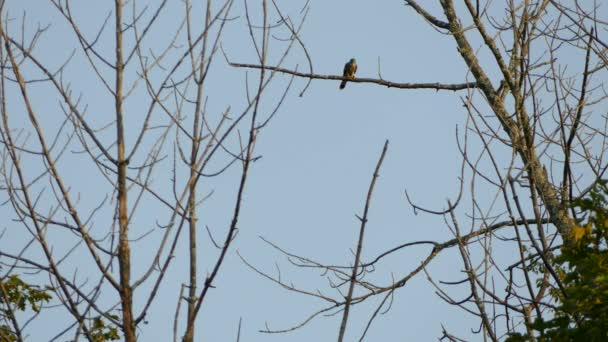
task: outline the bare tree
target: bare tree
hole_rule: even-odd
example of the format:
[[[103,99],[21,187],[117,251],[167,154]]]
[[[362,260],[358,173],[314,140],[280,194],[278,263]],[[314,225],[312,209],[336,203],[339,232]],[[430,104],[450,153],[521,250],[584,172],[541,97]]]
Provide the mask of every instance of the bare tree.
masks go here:
[[[174,340],[195,341],[196,322],[218,278],[237,233],[249,171],[257,157],[255,142],[281,105],[290,84],[281,84],[283,96],[260,103],[276,72],[261,69],[241,87],[242,97],[235,86],[221,97],[213,90],[227,85],[209,83],[209,75],[215,70],[230,69],[220,52],[227,26],[240,27],[249,38],[258,64],[264,66],[269,56],[270,31],[288,34],[284,44],[271,54],[279,66],[297,43],[297,32],[304,18],[283,18],[279,9],[262,0],[254,11],[231,0],[212,2],[131,1],[115,0],[113,5],[53,0],[30,6],[44,7],[45,18],[36,25],[33,8],[7,0],[0,5],[1,116],[3,216],[7,219],[0,252],[3,281],[15,273],[26,277],[33,283],[49,283],[54,301],[20,322],[13,313],[13,304],[5,300],[6,326],[17,341],[26,339],[31,321],[43,321],[53,315],[63,317],[64,326],[53,326],[37,333],[47,339],[66,339],[94,341],[120,339],[135,341],[153,309],[174,317],[163,329],[169,332],[173,324]],[[215,187],[228,194],[223,217],[205,211],[205,205],[215,199]],[[177,311],[155,308],[160,296],[177,300]],[[170,273],[173,265],[185,256],[189,274]],[[208,226],[217,221],[221,226]]]
[[[445,221],[446,240],[387,241],[385,251],[365,260],[365,235],[371,229],[374,185],[381,182],[381,166],[387,152],[387,141],[377,163],[359,220],[357,245],[350,264],[329,264],[310,257],[311,245],[296,254],[264,238],[298,270],[320,272],[328,281],[311,291],[242,258],[252,270],[282,288],[326,303],[300,321],[283,328],[264,327],[264,333],[287,333],[303,327],[321,315],[341,317],[335,332],[338,340],[364,340],[377,318],[391,309],[396,292],[405,291],[412,278],[425,275],[440,299],[480,320],[474,332],[486,340],[502,340],[517,332],[525,332],[534,340],[533,322],[551,314],[550,293],[565,292],[553,260],[561,246],[576,244],[575,228],[580,215],[570,205],[606,176],[606,91],[603,84],[607,70],[606,18],[600,4],[546,0],[493,2],[440,0],[442,13],[432,13],[421,1],[405,0],[404,12],[452,39],[456,49],[452,58],[465,62],[467,77],[457,84],[433,80],[423,83],[364,77],[319,74],[300,34],[309,4],[305,1],[297,20],[283,13],[275,1],[243,2],[242,7],[232,1],[196,3],[189,0],[177,4],[162,0],[143,5],[134,0],[100,5],[107,15],[89,23],[81,13],[100,10],[76,2],[52,0],[47,4],[53,25],[40,24],[32,33],[28,9],[19,20],[16,4],[5,0],[0,7],[1,137],[2,213],[11,220],[0,239],[2,323],[18,341],[26,339],[32,324],[59,312],[65,324],[44,332],[47,339],[135,340],[150,316],[162,311],[175,340],[196,341],[197,318],[215,287],[239,231],[239,220],[253,162],[257,161],[256,142],[285,99],[294,78],[307,80],[299,96],[303,96],[313,81],[345,80],[371,87],[449,91],[460,100],[465,130],[458,130],[457,143],[461,158],[460,193],[436,209],[421,207],[406,190],[404,198],[415,213],[437,216]],[[35,283],[49,283],[54,302],[22,319],[3,284],[17,273]],[[429,247],[412,270],[398,269],[374,278],[384,261],[412,248]],[[461,279],[442,279],[428,268],[450,250],[458,252]],[[235,96],[235,88],[211,83],[210,72],[245,71],[244,96]],[[238,24],[251,41],[250,52],[222,50],[227,28]],[[307,69],[283,65],[293,47],[301,49]],[[363,325],[353,325],[352,315],[367,302],[375,304]],[[277,73],[290,76],[289,83],[279,83],[280,96],[267,96]],[[221,190],[231,199],[220,203],[224,213],[205,211]],[[162,296],[175,298],[176,311],[155,307]],[[461,341],[448,324],[440,333],[442,340]],[[187,272],[174,274],[176,259],[188,263]],[[270,42],[281,41],[281,48],[270,50]],[[239,339],[241,322],[235,332]]]
[[[462,159],[461,190],[457,198],[447,202],[442,209],[422,208],[405,192],[406,199],[415,212],[442,217],[452,238],[442,241],[413,241],[387,247],[386,251],[368,261],[360,259],[361,249],[365,247],[362,233],[368,218],[363,215],[360,237],[351,265],[333,265],[314,260],[305,250],[299,253],[290,252],[269,241],[297,269],[319,271],[328,278],[328,289],[308,290],[250,263],[252,269],[285,289],[319,299],[327,304],[291,327],[263,330],[269,333],[289,332],[302,327],[320,315],[335,315],[342,312],[343,321],[339,328],[339,340],[343,339],[348,315],[355,305],[379,297],[377,308],[368,315],[367,325],[358,328],[359,340],[363,340],[375,319],[390,308],[393,294],[403,290],[413,277],[425,274],[441,299],[479,319],[479,329],[473,329],[486,340],[498,341],[518,332],[527,332],[534,341],[533,322],[549,315],[554,308],[548,294],[563,292],[560,276],[552,261],[561,246],[577,243],[574,231],[578,218],[572,206],[573,201],[584,196],[606,174],[606,90],[603,82],[606,78],[608,45],[602,35],[606,31],[605,4],[546,0],[493,2],[464,0],[456,4],[451,0],[440,0],[443,13],[431,13],[422,2],[406,0],[404,10],[419,17],[439,33],[452,37],[457,50],[453,57],[463,59],[468,69],[468,80],[459,84],[427,83],[423,84],[388,81],[383,77],[347,79],[351,82],[405,89],[457,90],[464,109],[458,109],[466,123],[465,131],[459,130],[457,142]],[[413,246],[429,246],[428,254],[420,256],[420,265],[411,271],[393,270],[397,275],[388,283],[367,280],[387,256],[395,255]],[[450,248],[457,248],[461,258],[462,279],[445,281],[428,272],[429,265]],[[273,70],[307,79],[334,80],[343,77],[302,72],[277,67],[233,62],[234,67]],[[446,327],[440,339],[459,341]],[[454,297],[466,285],[468,296]],[[326,294],[336,289],[336,295]]]

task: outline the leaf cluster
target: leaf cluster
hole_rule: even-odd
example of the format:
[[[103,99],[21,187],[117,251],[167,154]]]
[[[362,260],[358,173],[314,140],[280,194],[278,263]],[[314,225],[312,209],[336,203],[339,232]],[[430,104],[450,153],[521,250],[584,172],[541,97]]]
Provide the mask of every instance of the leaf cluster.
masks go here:
[[[557,271],[563,285],[564,291],[554,288],[549,294],[558,304],[553,311],[552,318],[547,320],[538,319],[533,323],[531,328],[538,333],[538,341],[608,341],[608,188],[605,180],[596,184],[586,197],[573,201],[572,205],[580,217],[572,234],[575,244],[561,247],[561,254],[554,259],[554,266]],[[529,340],[529,335],[514,334],[507,341],[511,342]]]
[[[0,319],[5,322],[15,310],[21,311],[25,311],[29,308],[35,312],[39,312],[43,303],[49,302],[52,298],[49,288],[41,289],[37,286],[26,283],[17,275],[12,274],[0,282]],[[0,324],[0,341],[5,342],[17,341],[17,337],[7,324]]]
[[[119,340],[120,338],[118,331],[118,329],[114,326],[107,325],[102,319],[98,317],[93,320],[92,326],[90,330],[93,338],[93,341],[97,342],[101,342]]]

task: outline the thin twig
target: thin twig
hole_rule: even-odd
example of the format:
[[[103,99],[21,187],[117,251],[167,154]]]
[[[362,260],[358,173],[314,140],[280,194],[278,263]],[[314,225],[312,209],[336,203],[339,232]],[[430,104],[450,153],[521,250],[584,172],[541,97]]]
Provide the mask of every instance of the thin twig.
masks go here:
[[[379,171],[387,151],[389,141],[386,139],[383,149],[376,167],[369,187],[363,214],[362,218],[360,219],[361,225],[355,259],[352,271],[348,293],[345,300],[343,315],[338,338],[338,342],[342,342],[344,338],[348,318],[354,290],[357,275],[358,265],[359,264],[362,250],[364,234],[370,205],[373,192],[377,179],[379,175]]]

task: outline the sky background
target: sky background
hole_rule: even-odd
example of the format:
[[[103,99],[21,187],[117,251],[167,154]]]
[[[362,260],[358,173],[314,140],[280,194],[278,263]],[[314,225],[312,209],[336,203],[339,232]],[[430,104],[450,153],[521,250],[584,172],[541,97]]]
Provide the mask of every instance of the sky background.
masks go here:
[[[325,306],[320,300],[287,291],[250,270],[238,256],[275,277],[279,267],[283,281],[336,296],[321,271],[296,268],[259,237],[264,237],[288,251],[327,264],[351,264],[360,224],[355,215],[362,213],[371,176],[385,141],[389,140],[388,152],[377,182],[366,231],[363,258],[364,262],[397,245],[418,240],[444,241],[454,238],[440,217],[414,213],[404,195],[405,188],[417,204],[440,210],[459,192],[461,160],[456,141],[458,133],[462,139],[467,114],[461,102],[466,92],[392,89],[373,84],[350,83],[340,92],[339,81],[314,80],[302,97],[298,96],[308,80],[296,78],[280,110],[258,137],[255,154],[262,157],[251,168],[244,197],[238,236],[197,320],[198,341],[233,341],[242,318],[242,341],[324,341],[336,338],[342,314],[316,318],[302,328],[286,334],[262,334],[258,330],[290,328]],[[401,1],[312,1],[300,36],[311,57],[315,73],[340,75],[344,64],[354,56],[358,62],[357,76],[377,78],[379,62],[384,80],[405,83],[427,82],[460,83],[472,81],[451,37],[434,30]],[[87,106],[87,116],[97,127],[111,122],[114,102],[92,71],[65,20],[51,4],[28,1],[7,1],[2,15],[10,17],[9,34],[19,36],[24,12],[26,37],[31,37],[36,27],[50,25],[34,52],[54,70],[74,52],[63,78],[75,95],[82,95],[81,107]],[[443,327],[459,337],[476,340],[470,332],[478,327],[478,321],[463,311],[443,302],[422,273],[396,292],[390,310],[375,321],[368,333],[368,341],[428,341],[440,338]],[[220,52],[213,62],[206,89],[210,119],[214,123],[229,105],[234,117],[246,106],[246,79],[255,86],[259,72],[229,66]],[[139,334],[141,341],[169,341],[172,337],[172,325],[180,284],[188,280],[185,234],[166,280]],[[75,142],[63,154],[59,167],[84,213],[113,198],[111,187]],[[222,175],[202,180],[199,191],[214,194],[199,208],[200,221],[222,240],[232,213],[240,169],[237,164]],[[130,230],[133,238],[152,232],[133,248],[133,276],[137,279],[147,268],[164,230],[156,227],[167,220],[166,210],[157,202],[144,197]],[[220,44],[232,62],[257,64],[246,21],[243,1],[236,1]],[[368,279],[387,285],[416,268],[431,248],[422,246],[400,251],[382,261]],[[28,87],[45,130],[55,132],[64,119],[56,93],[45,84],[32,84]],[[92,39],[114,6],[110,1],[73,2],[72,10],[84,35]],[[146,51],[159,52],[183,19],[183,3],[172,0],[144,44]],[[150,102],[142,84],[126,99],[127,147],[132,145]],[[434,260],[427,270],[438,280],[451,281],[462,280],[460,256],[454,248]],[[346,340],[355,341],[381,298],[353,306]],[[66,318],[57,313],[32,322],[28,331],[33,342],[49,336],[47,328],[65,328]],[[165,149],[166,159],[153,176],[155,189],[171,198],[172,148]],[[261,102],[260,117],[267,118],[291,77],[279,74]],[[10,250],[28,239],[16,222],[5,221],[2,228],[9,232],[0,239],[0,248]],[[201,229],[200,274],[208,273],[217,253]],[[11,126],[30,130],[17,93],[13,87]],[[81,246],[63,266],[80,272],[81,279],[87,278],[86,250]],[[282,67],[307,71],[307,60],[302,49],[295,45]],[[282,13],[299,23],[305,1],[277,1]],[[107,59],[113,61],[112,16],[107,28],[98,39]],[[95,218],[95,230],[107,232],[112,215],[112,204]],[[270,41],[268,64],[275,65],[287,42],[274,39]],[[57,251],[72,245],[69,234],[54,231],[50,236]],[[253,23],[261,26],[260,1],[247,1]],[[466,194],[459,215],[464,230],[471,229],[465,215],[471,200]],[[420,1],[434,16],[443,17],[437,1]],[[468,293],[466,286],[449,288],[457,300]],[[490,204],[494,194],[476,190],[479,201]],[[193,1],[197,21],[202,24],[203,13],[201,1]],[[131,85],[136,76],[137,64],[135,59],[125,81]],[[212,163],[211,171],[221,168],[228,158],[225,154]],[[284,28],[275,29],[272,37],[284,39],[290,37]],[[30,177],[35,177],[38,161],[30,157]],[[159,1],[138,1],[137,6],[154,8]],[[26,61],[27,77],[41,76]],[[101,73],[113,83],[111,70],[101,65]],[[159,125],[167,119],[158,111],[153,118]],[[134,162],[141,164],[146,154],[138,154]],[[109,142],[114,130],[100,135]],[[141,309],[141,298],[136,295],[136,308]],[[228,146],[236,147],[239,140],[231,139]],[[487,64],[491,75],[496,76],[494,66]],[[279,19],[272,10],[270,23]],[[27,252],[38,256],[35,246]],[[131,17],[130,3],[125,16]],[[471,185],[468,173],[465,188]],[[480,147],[471,145],[472,154]],[[213,12],[221,5],[216,0]]]

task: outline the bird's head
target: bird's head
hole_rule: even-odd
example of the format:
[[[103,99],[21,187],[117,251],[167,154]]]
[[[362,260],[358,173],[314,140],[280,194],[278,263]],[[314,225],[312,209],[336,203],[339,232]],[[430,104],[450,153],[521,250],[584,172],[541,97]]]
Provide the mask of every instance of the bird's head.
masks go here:
[[[349,63],[354,64],[356,64],[356,59],[355,58],[351,58],[349,62]]]

